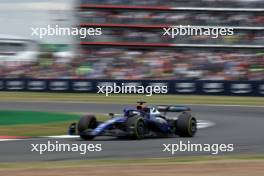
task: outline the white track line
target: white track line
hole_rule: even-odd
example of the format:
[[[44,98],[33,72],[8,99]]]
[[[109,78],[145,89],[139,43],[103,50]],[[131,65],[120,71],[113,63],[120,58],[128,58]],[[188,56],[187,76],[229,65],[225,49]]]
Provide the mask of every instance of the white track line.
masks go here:
[[[24,139],[0,139],[0,142],[9,141],[13,141],[26,140]]]
[[[58,135],[54,136],[44,136],[40,138],[52,138],[65,139],[78,138],[79,138],[79,135]]]
[[[215,125],[215,123],[213,122],[208,121],[204,120],[197,120],[197,128],[199,129],[211,127]]]

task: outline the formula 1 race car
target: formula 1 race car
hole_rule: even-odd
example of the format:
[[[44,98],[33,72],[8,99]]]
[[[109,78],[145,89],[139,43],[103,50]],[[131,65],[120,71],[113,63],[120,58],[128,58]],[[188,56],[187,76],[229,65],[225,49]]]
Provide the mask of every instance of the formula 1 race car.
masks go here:
[[[143,105],[147,102],[136,102],[139,104],[134,108],[125,108],[122,115],[114,115],[113,113],[109,113],[110,119],[104,122],[98,122],[94,115],[87,115],[81,118],[78,123],[72,123],[69,128],[69,134],[72,135],[78,134],[82,139],[86,140],[90,140],[97,136],[108,136],[125,137],[137,139],[142,139],[146,137],[166,137],[173,136],[177,135],[181,137],[193,137],[197,130],[197,123],[196,119],[192,116],[190,108],[185,106],[173,105],[167,105],[147,106]],[[167,116],[167,112],[176,112],[180,114],[176,117],[171,118]]]

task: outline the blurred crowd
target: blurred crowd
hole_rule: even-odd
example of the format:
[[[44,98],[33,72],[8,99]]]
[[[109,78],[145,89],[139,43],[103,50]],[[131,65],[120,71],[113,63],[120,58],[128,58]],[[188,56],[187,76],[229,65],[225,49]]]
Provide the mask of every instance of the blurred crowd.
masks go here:
[[[142,12],[142,11],[137,12],[133,11],[87,11],[83,11],[78,14],[81,18],[81,23],[104,24],[123,24],[146,25],[189,25],[208,26],[212,25],[225,26],[255,26],[264,27],[264,13],[248,13],[242,12],[244,13],[225,12],[227,13],[219,12],[160,12],[146,11]]]
[[[72,59],[58,58],[54,57],[50,58],[43,58],[36,62],[22,66],[8,67],[0,67],[0,77],[13,78],[13,77],[28,78],[66,78],[76,79],[80,78],[91,79],[175,79],[179,80],[183,79],[188,80],[264,80],[264,53],[261,51],[252,51],[242,50],[238,51],[226,50],[221,51],[205,50],[191,50],[187,49],[181,50],[140,50],[122,49],[106,48],[104,49],[93,49],[83,50],[82,57]]]
[[[263,0],[139,0],[141,1],[133,0],[99,0],[101,1],[95,0],[81,0],[82,5],[83,4],[93,4],[100,5],[98,4],[104,5],[108,4],[109,5],[151,5],[156,6],[163,5],[161,6],[181,7],[231,7],[254,7],[263,8],[264,4]]]
[[[50,78],[73,79],[162,79],[185,80],[260,80],[264,81],[264,52],[260,49],[234,49],[212,48],[208,49],[194,48],[155,49],[151,48],[114,48],[110,46],[102,46],[97,48],[87,45],[79,45],[78,50],[78,56],[64,57],[55,53],[44,51],[37,60],[20,63],[16,62],[12,63],[8,63],[0,62],[0,78],[32,78],[45,79]],[[262,13],[244,12],[189,12],[191,11],[171,12],[138,11],[112,10],[98,10],[82,9],[77,14],[80,18],[78,22],[82,24],[99,24],[170,25],[228,26],[257,27],[264,27],[264,17]],[[162,28],[118,27],[104,27],[102,30],[103,35],[99,36],[90,36],[80,42],[114,42],[159,44],[192,44],[257,45],[263,48],[264,42],[264,30],[258,29],[252,29],[234,30],[234,36],[220,36],[217,38],[212,38],[213,36],[202,35],[192,36],[176,36],[173,38],[163,35],[164,31]],[[143,0],[139,1],[129,0],[82,0],[83,4],[139,5],[149,5],[179,7],[229,7],[264,8],[264,0],[148,0]]]

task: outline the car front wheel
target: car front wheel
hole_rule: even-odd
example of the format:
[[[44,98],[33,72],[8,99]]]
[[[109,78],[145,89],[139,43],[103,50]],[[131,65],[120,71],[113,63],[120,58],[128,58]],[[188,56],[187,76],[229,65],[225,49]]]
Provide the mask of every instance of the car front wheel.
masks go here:
[[[139,139],[143,139],[145,136],[146,129],[145,128],[145,124],[143,118],[139,116],[135,116],[133,117],[129,117],[127,121],[127,129],[128,135],[132,137],[132,138]]]

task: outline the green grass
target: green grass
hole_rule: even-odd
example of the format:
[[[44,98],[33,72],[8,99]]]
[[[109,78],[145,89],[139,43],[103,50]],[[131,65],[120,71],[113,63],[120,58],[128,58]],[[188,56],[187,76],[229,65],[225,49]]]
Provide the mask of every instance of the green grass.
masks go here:
[[[74,120],[79,119],[80,115],[61,113],[46,112],[28,111],[11,111],[6,110],[4,111],[0,111],[0,125],[8,125],[31,124],[38,124],[49,123],[65,121],[70,121]]]
[[[70,123],[78,121],[82,115],[80,114],[59,113],[43,112],[21,111],[0,111],[0,135],[7,136],[24,136],[35,137],[40,136],[59,135],[63,135],[67,134],[68,126],[69,128]],[[108,117],[101,115],[97,115],[98,120],[104,120]]]
[[[67,134],[67,130],[70,124],[70,121],[66,122],[59,122],[53,123],[39,124],[21,125],[16,125],[0,126],[0,134],[4,136],[20,136],[35,137],[44,136],[59,135],[63,135]]]
[[[143,100],[153,104],[206,104],[229,105],[247,105],[260,106],[264,106],[264,97],[249,97],[227,96],[207,96],[185,95],[154,95],[150,97],[143,95],[111,95],[107,97],[103,94],[70,93],[39,93],[17,92],[0,92],[1,101],[44,101],[75,102],[99,103],[103,103],[130,104],[134,104],[136,101]]]
[[[0,163],[0,170],[11,169],[23,169],[48,168],[46,169],[55,168],[64,168],[75,167],[102,166],[106,166],[117,165],[121,166],[134,165],[158,165],[163,164],[167,165],[172,164],[180,164],[182,163],[187,164],[204,163],[223,162],[227,164],[234,161],[243,162],[257,161],[264,162],[264,155],[226,155],[224,156],[185,156],[170,158],[165,158],[131,159],[122,159],[100,160],[81,160],[63,161],[59,161],[37,162],[28,162],[4,163]]]

